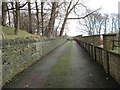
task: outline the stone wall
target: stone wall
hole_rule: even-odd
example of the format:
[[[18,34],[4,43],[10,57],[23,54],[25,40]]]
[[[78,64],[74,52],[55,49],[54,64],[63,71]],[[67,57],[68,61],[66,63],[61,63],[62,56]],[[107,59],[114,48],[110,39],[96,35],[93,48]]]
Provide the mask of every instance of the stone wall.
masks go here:
[[[108,50],[112,50],[113,44],[112,40],[117,40],[117,38],[116,34],[105,34],[104,33],[103,38],[104,43],[103,44],[104,48]]]
[[[90,43],[95,45],[98,46],[100,45],[100,35],[93,35],[91,36],[80,36],[74,37],[74,39],[78,39],[82,41]]]
[[[100,40],[100,35],[94,35],[90,36],[80,36],[74,37],[74,39],[78,39],[82,41],[90,43],[94,45],[98,46],[102,45],[100,43],[101,38]],[[116,34],[103,34],[103,47],[108,50],[112,50],[113,46],[113,40],[117,40],[117,38]],[[118,44],[116,41],[114,44],[118,45]]]
[[[53,38],[49,39],[45,38],[47,39],[24,39],[8,40],[3,40],[2,49],[2,60],[3,66],[2,70],[3,74],[2,77],[3,81],[3,85],[7,82],[17,74],[19,73],[38,60],[40,60],[40,58],[44,56],[57,47],[66,41],[66,38]]]
[[[93,37],[94,45],[99,46],[100,44],[100,35],[93,35],[94,39]]]
[[[117,54],[112,52],[108,52],[109,64],[109,71],[111,76],[113,76],[113,78],[116,78],[114,79],[120,83],[120,54]]]
[[[120,82],[120,53],[116,53],[105,49],[101,47],[96,46],[87,42],[81,41],[78,39],[75,40],[88,52],[88,54],[92,56],[94,60],[98,62],[101,66],[103,66],[104,69],[106,73],[110,74],[119,84]]]

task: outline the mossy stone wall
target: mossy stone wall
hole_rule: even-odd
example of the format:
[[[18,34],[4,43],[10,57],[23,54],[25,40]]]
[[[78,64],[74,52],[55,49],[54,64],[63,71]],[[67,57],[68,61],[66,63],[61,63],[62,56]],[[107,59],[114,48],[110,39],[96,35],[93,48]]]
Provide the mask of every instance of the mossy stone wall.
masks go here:
[[[2,79],[3,79],[2,81],[3,85],[14,77],[14,76],[22,71],[38,60],[40,60],[40,58],[44,56],[57,47],[61,44],[65,42],[66,40],[66,38],[52,38],[50,39],[46,38],[42,38],[40,39],[24,39],[8,40],[3,40],[2,47],[2,61],[3,65],[2,70]]]

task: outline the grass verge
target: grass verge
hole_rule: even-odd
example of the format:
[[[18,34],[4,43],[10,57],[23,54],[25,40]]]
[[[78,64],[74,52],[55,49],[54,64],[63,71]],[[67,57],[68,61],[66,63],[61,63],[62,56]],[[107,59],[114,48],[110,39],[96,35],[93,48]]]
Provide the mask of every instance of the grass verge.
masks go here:
[[[34,38],[39,38],[41,36],[33,35],[23,30],[19,30],[18,33],[18,35],[15,35],[14,32],[15,28],[11,27],[4,26],[0,26],[0,27],[2,30],[0,31],[2,31],[4,35],[4,39],[21,39]]]

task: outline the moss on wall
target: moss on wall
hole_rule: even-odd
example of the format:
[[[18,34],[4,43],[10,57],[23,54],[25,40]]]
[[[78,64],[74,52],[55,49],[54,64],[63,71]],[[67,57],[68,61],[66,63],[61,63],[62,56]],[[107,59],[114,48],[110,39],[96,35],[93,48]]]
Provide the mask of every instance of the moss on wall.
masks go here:
[[[2,72],[3,85],[14,77],[14,76],[22,71],[38,60],[42,57],[44,56],[58,46],[66,41],[66,38],[55,38],[47,39],[49,38],[45,38],[43,39],[24,39],[8,40],[3,40],[2,53],[2,60],[3,66],[2,70],[3,74]]]

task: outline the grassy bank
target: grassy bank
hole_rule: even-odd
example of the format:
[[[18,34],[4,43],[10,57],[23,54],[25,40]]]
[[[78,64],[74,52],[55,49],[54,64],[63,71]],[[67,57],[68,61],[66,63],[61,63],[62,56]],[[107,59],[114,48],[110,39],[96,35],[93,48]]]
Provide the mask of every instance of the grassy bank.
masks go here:
[[[41,36],[33,35],[31,34],[26,31],[22,30],[20,30],[18,31],[18,35],[15,35],[14,32],[15,28],[11,27],[4,26],[0,26],[0,28],[1,28],[4,35],[4,39],[19,39],[23,38],[21,39],[32,38],[39,38]]]

